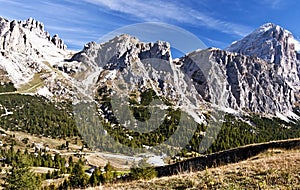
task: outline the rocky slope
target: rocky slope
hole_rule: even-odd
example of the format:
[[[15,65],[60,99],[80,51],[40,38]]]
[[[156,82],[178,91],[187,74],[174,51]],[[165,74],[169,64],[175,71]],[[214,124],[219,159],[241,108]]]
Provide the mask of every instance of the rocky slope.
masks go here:
[[[275,63],[274,70],[285,79],[285,81],[289,83],[291,87],[299,89],[300,85],[299,79],[300,75],[300,63],[299,59],[300,43],[293,37],[292,33],[277,25],[272,23],[268,23],[263,25],[244,38],[230,45],[226,50],[239,53],[246,55],[259,57],[270,63]]]
[[[171,57],[170,44],[166,42],[147,43],[141,42],[134,37],[125,34],[117,37],[103,44],[98,44],[94,42],[88,43],[81,52],[74,55],[70,61],[75,62],[82,62],[88,67],[94,69],[86,70],[80,76],[86,76],[86,79],[79,79],[85,87],[85,92],[92,89],[107,87],[117,94],[127,102],[127,98],[133,93],[138,94],[150,88],[155,91],[157,95],[165,98],[175,106],[180,108],[191,115],[197,122],[202,122],[203,120],[199,110],[199,106],[201,102],[201,98],[194,87],[191,83],[189,78],[184,75],[180,70],[178,65],[174,64]]]

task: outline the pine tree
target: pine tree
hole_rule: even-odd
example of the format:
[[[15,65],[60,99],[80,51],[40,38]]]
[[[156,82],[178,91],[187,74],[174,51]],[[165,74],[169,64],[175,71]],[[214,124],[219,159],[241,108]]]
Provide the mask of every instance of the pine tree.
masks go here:
[[[111,182],[113,180],[114,174],[113,176],[113,171],[114,169],[110,163],[109,161],[105,166],[104,169],[105,171],[104,176],[104,180],[107,182]]]
[[[21,160],[18,162],[14,163],[10,172],[5,179],[6,184],[7,182],[6,189],[15,190],[36,190],[41,189],[41,182],[40,178],[30,171],[30,169],[26,163],[26,160]]]
[[[69,182],[72,187],[83,187],[87,186],[88,182],[88,177],[85,173],[83,168],[83,164],[81,160],[79,160],[74,166],[73,171],[72,169],[71,175],[69,179]]]
[[[130,170],[130,174],[131,178],[136,180],[141,179],[151,179],[157,176],[157,172],[151,165],[146,162],[146,159],[141,159],[143,160],[139,161],[138,166],[132,166]]]
[[[89,180],[89,184],[94,187],[95,185],[96,187],[99,183],[97,176],[95,172],[94,171]]]

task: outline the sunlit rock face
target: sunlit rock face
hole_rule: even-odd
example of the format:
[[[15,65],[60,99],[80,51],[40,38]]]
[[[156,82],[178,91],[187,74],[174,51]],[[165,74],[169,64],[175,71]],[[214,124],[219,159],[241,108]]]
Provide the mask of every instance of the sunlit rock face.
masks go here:
[[[270,23],[268,23],[263,25],[250,34],[244,38],[230,45],[226,50],[239,53],[246,55],[259,57],[270,63],[275,64],[274,69],[279,75],[283,76],[285,80],[293,86],[299,87],[299,77],[300,75],[299,70],[300,66],[299,57],[298,51],[300,51],[300,43],[293,37],[292,33],[277,25]]]
[[[269,113],[273,114],[277,112],[283,112],[291,109],[295,101],[294,96],[294,92],[284,80],[274,69],[275,66],[259,58],[247,56],[217,49],[210,49],[206,50],[193,52],[179,60],[182,64],[181,70],[192,78],[196,88],[200,95],[206,100],[214,104],[237,109],[241,109],[247,111],[259,113]],[[208,61],[211,66],[206,66]]]

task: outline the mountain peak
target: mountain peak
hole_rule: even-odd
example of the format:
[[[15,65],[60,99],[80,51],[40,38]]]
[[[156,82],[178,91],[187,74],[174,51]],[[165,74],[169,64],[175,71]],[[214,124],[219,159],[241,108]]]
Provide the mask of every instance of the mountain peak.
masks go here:
[[[0,18],[0,43],[3,44],[0,48],[0,50],[16,50],[21,46],[25,48],[32,46],[33,41],[38,41],[38,39],[45,39],[56,46],[58,48],[64,50],[66,49],[66,46],[60,38],[56,35],[55,34],[52,38],[50,35],[44,28],[44,24],[41,22],[32,18],[28,18],[27,20],[14,20],[10,21],[4,18]],[[31,37],[36,38],[30,42],[29,43]],[[35,36],[37,37],[32,37]]]
[[[276,28],[282,28],[282,27],[274,23],[266,23],[262,25],[257,29],[265,30],[263,31],[265,31]]]
[[[263,37],[261,36],[266,37],[273,38],[280,41],[284,40],[285,37],[290,38],[294,38],[291,32],[276,24],[272,23],[268,23],[264,24],[258,28],[248,36],[256,36],[256,38]]]
[[[240,53],[245,55],[254,56],[261,58],[270,63],[273,63],[279,66],[277,72],[282,76],[288,81],[294,83],[299,83],[298,71],[300,67],[299,60],[297,59],[298,53],[296,52],[300,50],[300,44],[293,36],[291,32],[283,28],[278,25],[271,23],[266,23],[258,28],[248,35],[242,39],[230,45],[226,50],[228,51]]]
[[[142,42],[137,38],[133,36],[126,34],[121,35],[117,36],[110,40],[106,42],[99,44],[95,42],[90,42],[85,45],[82,51],[75,54],[70,60],[75,61],[86,63],[89,65],[93,65],[95,66],[101,64],[103,67],[113,69],[117,68],[123,70],[126,66],[130,59],[141,59],[139,60],[155,58],[169,61],[171,60],[170,44],[167,42],[158,41],[154,43],[152,42],[148,43]],[[127,62],[124,64],[122,63]]]
[[[294,37],[291,32],[287,30],[280,26],[273,23],[266,23],[261,26],[248,35],[242,39],[233,43],[225,49],[228,51],[235,52],[247,55],[253,56],[257,56],[269,62],[277,64],[282,60],[281,57],[276,57],[275,52],[279,53],[280,52],[288,58],[292,57],[294,60],[295,56],[291,54],[296,51],[300,51],[300,44]]]
[[[42,63],[46,60],[50,65],[54,64],[58,61],[63,60],[67,54],[66,47],[61,39],[55,34],[52,38],[50,35],[44,28],[44,24],[43,23],[32,18],[28,18],[27,20],[14,20],[10,21],[10,20],[4,18],[0,18],[0,64],[0,68],[4,70],[7,74],[12,82],[19,86],[28,82],[32,80],[36,73],[49,69],[49,66],[46,66]]]

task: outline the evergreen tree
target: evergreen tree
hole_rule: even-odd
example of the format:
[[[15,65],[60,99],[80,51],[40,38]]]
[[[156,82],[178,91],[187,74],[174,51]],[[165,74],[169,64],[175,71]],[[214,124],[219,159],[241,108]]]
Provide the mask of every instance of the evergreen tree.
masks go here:
[[[146,162],[146,159],[141,159],[143,160],[139,161],[138,166],[135,166],[131,167],[130,171],[130,175],[132,179],[136,180],[143,179],[151,179],[157,176],[157,172],[151,165]]]
[[[94,187],[95,185],[96,187],[99,183],[97,176],[95,172],[94,171],[89,180],[89,184]]]
[[[87,174],[85,174],[83,167],[83,163],[80,159],[74,166],[73,171],[72,169],[71,175],[69,179],[69,182],[72,187],[86,187],[88,183],[88,178]]]
[[[113,167],[110,163],[109,161],[105,166],[104,168],[105,172],[103,176],[104,176],[105,183],[106,182],[111,182],[113,180],[114,176],[114,171],[113,173],[114,169]]]
[[[6,189],[13,190],[36,190],[41,189],[41,182],[40,178],[30,171],[30,169],[26,163],[26,160],[20,160],[19,162],[15,162],[12,167],[12,168],[6,178],[5,180],[6,184],[7,182]]]

